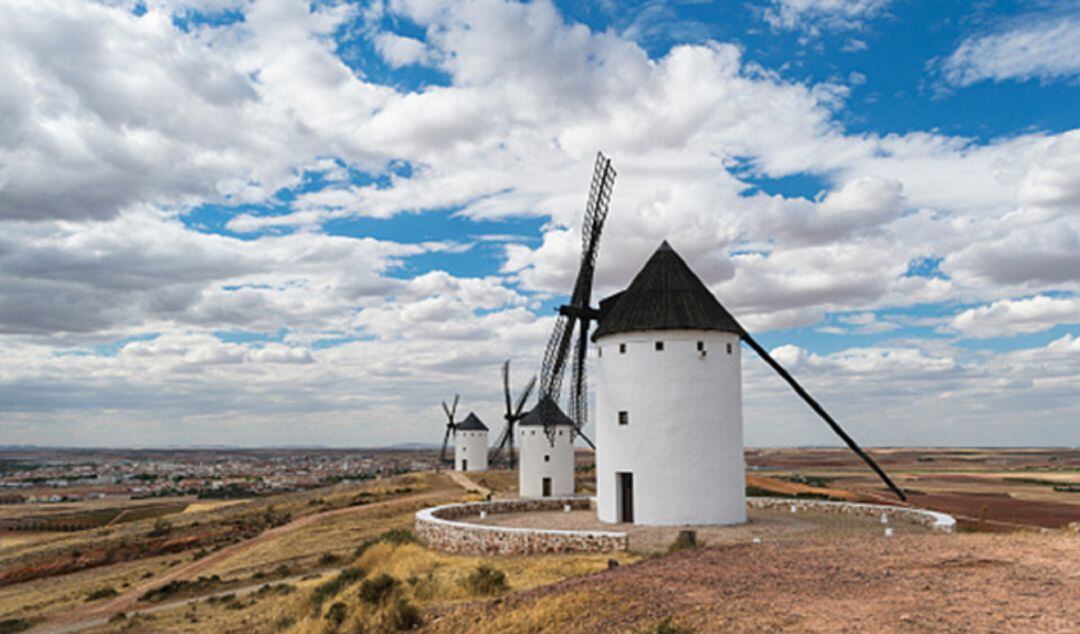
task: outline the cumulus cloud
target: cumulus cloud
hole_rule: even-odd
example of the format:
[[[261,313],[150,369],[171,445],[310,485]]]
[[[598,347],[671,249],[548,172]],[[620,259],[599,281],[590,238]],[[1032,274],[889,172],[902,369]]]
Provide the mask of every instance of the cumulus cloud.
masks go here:
[[[1080,15],[1050,15],[1019,18],[997,32],[969,37],[962,42],[957,49],[940,63],[940,70],[946,82],[958,86],[966,86],[986,80],[995,81],[1040,79],[1044,81],[1074,77],[1080,74]]]
[[[1010,300],[1001,300],[988,305],[966,310],[954,317],[949,324],[949,328],[971,338],[984,338],[1025,334],[1043,331],[1060,324],[1080,324],[1080,298],[1059,298],[1040,295],[1028,299]]]
[[[568,21],[551,2],[401,0],[365,7],[287,1],[226,4],[244,20],[176,28],[173,11],[219,11],[219,3],[154,3],[141,18],[118,6],[51,1],[13,3],[0,26],[0,320],[8,357],[1,362],[6,438],[41,441],[35,423],[103,443],[132,429],[163,442],[206,434],[291,443],[302,419],[331,444],[422,439],[433,404],[455,390],[496,413],[498,364],[511,355],[522,374],[535,369],[553,320],[538,306],[570,289],[579,259],[581,214],[595,150],[612,155],[620,173],[598,263],[595,297],[622,289],[661,241],[667,238],[744,324],[756,331],[831,323],[865,334],[897,330],[878,310],[957,300],[989,310],[959,320],[958,337],[1000,331],[999,323],[1050,324],[1057,312],[1023,323],[1017,296],[1060,301],[1080,291],[1079,132],[1033,133],[981,142],[934,132],[849,134],[842,125],[846,86],[792,81],[745,58],[738,45],[722,42],[677,45],[656,58],[625,36]],[[914,340],[823,356],[796,350],[785,358],[830,396],[875,419],[874,401],[888,402],[893,420],[923,419],[928,411],[968,420],[963,406],[990,384],[1016,399],[1027,384],[1049,399],[1069,386],[1078,364],[1070,338],[1023,354],[975,354]],[[329,221],[361,217],[385,220],[436,210],[471,222],[544,217],[539,236],[504,243],[498,274],[462,278],[442,271],[408,274],[408,258],[436,252],[476,258],[468,243],[419,237],[413,243],[327,235]],[[440,70],[449,84],[406,92],[380,84],[344,63],[333,34],[356,29],[391,66],[425,63]],[[775,28],[855,31],[887,10],[888,2],[777,2],[769,5]],[[187,214],[207,203],[246,203],[222,224],[245,239],[201,231]],[[816,176],[823,192],[812,198],[764,193],[751,180]],[[770,383],[748,364],[749,412],[770,417]],[[384,29],[399,18],[423,29],[423,42]],[[941,276],[908,275],[910,264],[939,259]],[[929,383],[937,396],[915,398]],[[298,187],[318,173],[319,187]],[[1056,361],[1040,369],[1039,354]]]
[[[388,64],[395,68],[411,65],[429,65],[432,60],[432,55],[425,43],[419,40],[389,32],[381,32],[375,38],[375,45],[378,52]]]

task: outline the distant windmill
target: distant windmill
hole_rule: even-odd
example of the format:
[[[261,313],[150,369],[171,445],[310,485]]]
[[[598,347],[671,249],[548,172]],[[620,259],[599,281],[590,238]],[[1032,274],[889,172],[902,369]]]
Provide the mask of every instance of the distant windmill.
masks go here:
[[[514,448],[515,424],[523,418],[523,409],[537,381],[535,375],[530,379],[516,401],[512,401],[509,373],[510,361],[506,360],[502,367],[503,384],[506,410],[504,415],[505,425],[497,443],[492,452],[490,463],[503,463],[512,470],[516,465]]]
[[[574,434],[580,436],[595,450],[595,444],[582,432],[587,420],[588,403],[585,365],[588,349],[588,334],[590,322],[599,319],[599,311],[590,307],[593,279],[601,234],[608,212],[616,172],[609,159],[598,152],[582,225],[582,255],[570,303],[559,308],[559,316],[549,341],[542,364],[539,395],[541,403],[554,403],[556,407],[547,406],[539,409],[546,435],[553,443],[557,419],[562,416],[557,407],[567,362],[572,354],[572,372],[569,405],[569,418],[574,422]],[[577,341],[573,338],[576,324],[578,332]]]
[[[447,417],[446,428],[440,454],[440,462],[447,462],[446,452],[451,435],[455,429],[455,418],[456,411],[459,401],[459,395],[455,393],[453,401],[451,406],[447,406],[445,401],[442,402],[442,407]]]

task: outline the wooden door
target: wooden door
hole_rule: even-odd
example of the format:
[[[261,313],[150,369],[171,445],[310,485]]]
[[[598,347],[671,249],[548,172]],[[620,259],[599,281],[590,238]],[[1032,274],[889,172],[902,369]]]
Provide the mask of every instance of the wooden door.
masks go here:
[[[551,497],[552,491],[552,479],[549,477],[544,477],[542,480],[542,497]]]
[[[620,508],[620,522],[633,523],[634,519],[633,490],[633,474],[625,471],[618,473],[618,485]]]

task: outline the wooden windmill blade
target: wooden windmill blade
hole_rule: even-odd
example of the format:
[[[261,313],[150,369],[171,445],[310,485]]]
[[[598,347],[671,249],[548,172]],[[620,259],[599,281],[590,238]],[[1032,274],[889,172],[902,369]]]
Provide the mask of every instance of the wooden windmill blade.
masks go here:
[[[442,403],[442,408],[447,417],[447,422],[440,454],[440,462],[445,462],[449,439],[451,434],[455,428],[455,417],[456,411],[459,401],[459,394],[455,394],[452,402],[452,406],[448,406],[444,400]]]
[[[746,330],[742,329],[741,337],[773,370],[777,372],[814,412],[818,414],[858,457],[873,470],[889,489],[903,501],[907,500],[906,494],[897,486],[880,466],[851,438],[816,400],[797,382],[795,378],[774,359]]]
[[[506,408],[504,416],[505,424],[497,442],[490,454],[490,463],[504,461],[510,469],[515,468],[514,441],[514,432],[515,424],[522,419],[525,405],[537,382],[537,376],[531,377],[515,402],[512,398],[510,389],[509,368],[510,361],[506,360],[503,366],[503,383]]]
[[[582,255],[570,303],[559,308],[559,316],[545,352],[540,381],[540,400],[550,399],[557,403],[560,397],[562,381],[568,359],[573,357],[572,381],[570,404],[571,419],[575,422],[574,433],[579,435],[587,416],[587,401],[585,369],[589,324],[597,318],[598,312],[590,306],[592,288],[599,243],[604,223],[608,214],[610,200],[616,173],[609,158],[598,152],[585,211],[582,232]],[[545,432],[554,443],[554,420],[546,416],[543,420]],[[579,337],[573,353],[575,325]],[[550,412],[550,408],[543,408],[540,413]]]

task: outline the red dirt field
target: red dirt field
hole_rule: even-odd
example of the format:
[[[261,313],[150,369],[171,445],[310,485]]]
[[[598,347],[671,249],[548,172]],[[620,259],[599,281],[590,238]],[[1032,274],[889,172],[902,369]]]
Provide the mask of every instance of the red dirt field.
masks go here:
[[[1017,499],[1001,494],[969,494],[961,495],[908,493],[911,505],[974,519],[984,518],[989,521],[1049,528],[1061,528],[1072,522],[1080,522],[1080,505],[1025,500]]]
[[[840,632],[1080,632],[1080,539],[1062,534],[1042,535],[1027,533],[1008,535],[972,534],[760,544],[687,551],[493,600],[462,605],[430,621],[428,629],[440,632],[632,632],[655,627],[668,616],[674,625],[700,632],[761,632],[765,631]]]

